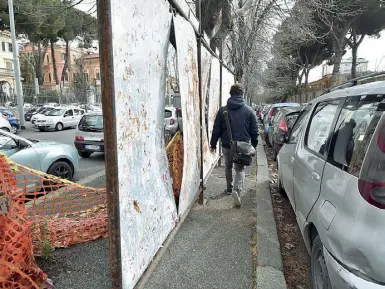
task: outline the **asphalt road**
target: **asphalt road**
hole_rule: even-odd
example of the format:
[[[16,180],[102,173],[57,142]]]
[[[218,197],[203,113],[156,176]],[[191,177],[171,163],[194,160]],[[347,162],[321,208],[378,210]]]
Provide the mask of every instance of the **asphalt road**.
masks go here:
[[[41,132],[33,128],[32,124],[29,122],[25,122],[26,129],[20,132],[19,136],[29,139],[46,140],[51,140],[67,144],[74,146],[75,129],[66,129],[62,131],[58,132],[55,131]],[[104,169],[104,153],[95,153],[89,159],[80,158],[79,164],[80,170],[75,176],[74,181],[78,181],[87,177],[91,176],[96,173]]]

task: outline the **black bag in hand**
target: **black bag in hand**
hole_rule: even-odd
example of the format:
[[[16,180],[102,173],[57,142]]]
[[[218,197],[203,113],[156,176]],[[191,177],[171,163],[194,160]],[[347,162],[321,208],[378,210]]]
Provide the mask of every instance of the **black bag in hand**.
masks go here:
[[[225,105],[223,113],[229,137],[231,147],[230,150],[230,156],[233,162],[239,164],[248,166],[251,165],[252,161],[252,157],[255,156],[256,151],[254,147],[248,142],[240,141],[233,141],[232,136],[231,126],[227,107]]]

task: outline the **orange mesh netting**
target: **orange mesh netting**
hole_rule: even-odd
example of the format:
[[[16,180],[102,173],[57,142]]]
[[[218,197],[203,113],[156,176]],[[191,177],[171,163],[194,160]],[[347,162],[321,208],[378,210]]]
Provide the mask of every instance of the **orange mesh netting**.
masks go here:
[[[82,186],[78,184],[19,165],[11,161],[4,155],[0,154],[0,288],[34,289],[45,288],[47,277],[37,265],[34,256],[49,256],[55,248],[66,247],[108,236],[108,219],[105,189],[96,189]],[[183,142],[179,131],[167,145],[167,153],[173,185],[173,191],[177,204],[181,188],[183,165]]]
[[[183,143],[182,138],[180,132],[177,132],[171,141],[167,144],[166,151],[167,155],[169,164],[170,173],[173,180],[173,191],[176,202],[178,204],[179,197],[182,183],[183,169],[183,160],[184,154]]]
[[[55,248],[68,246],[108,236],[108,222],[106,204],[106,193],[104,189],[95,189],[86,187],[18,165],[7,159],[4,155],[0,155],[0,288],[43,288],[47,277],[37,266],[34,259],[34,255],[49,255]]]

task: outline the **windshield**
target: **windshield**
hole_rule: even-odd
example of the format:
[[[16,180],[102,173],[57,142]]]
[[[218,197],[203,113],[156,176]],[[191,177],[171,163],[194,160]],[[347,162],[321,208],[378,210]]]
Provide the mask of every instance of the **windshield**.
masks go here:
[[[63,115],[66,111],[66,109],[56,109],[49,111],[48,114],[45,115],[52,116],[59,116]]]
[[[103,119],[102,115],[85,115],[81,120],[79,123],[79,127],[78,125],[79,130],[88,131],[95,131],[99,132],[103,131]]]

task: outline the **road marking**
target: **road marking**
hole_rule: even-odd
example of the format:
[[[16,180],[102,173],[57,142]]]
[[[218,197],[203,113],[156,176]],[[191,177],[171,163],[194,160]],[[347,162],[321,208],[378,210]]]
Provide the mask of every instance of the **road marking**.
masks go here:
[[[105,169],[102,169],[102,170],[92,175],[86,177],[76,182],[77,184],[84,185],[93,181],[100,177],[104,176],[105,174]]]

